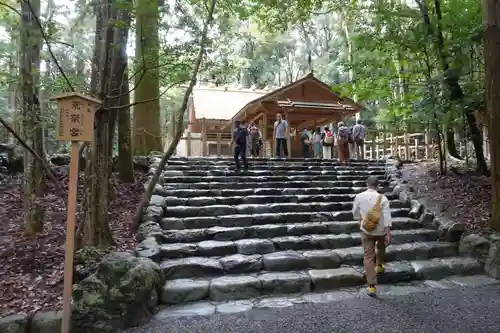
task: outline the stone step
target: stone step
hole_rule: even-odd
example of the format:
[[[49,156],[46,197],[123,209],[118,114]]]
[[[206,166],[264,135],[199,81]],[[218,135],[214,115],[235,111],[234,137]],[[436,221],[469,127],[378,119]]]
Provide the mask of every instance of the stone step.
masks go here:
[[[363,265],[363,248],[358,246],[348,248],[298,251],[289,250],[264,254],[248,255],[239,254],[223,257],[193,257],[163,260],[160,265],[167,279],[189,278],[211,276],[220,276],[230,274],[255,273],[264,271],[283,272],[299,270],[311,268],[316,269],[328,269],[337,268],[343,265]],[[434,258],[442,258],[456,256],[458,251],[456,243],[434,242],[418,242],[395,245],[388,245],[386,252],[386,262],[408,260],[426,260]],[[158,255],[152,259],[160,261]],[[138,251],[138,255],[144,254]]]
[[[261,170],[270,171],[278,170],[285,171],[299,171],[303,170],[324,171],[337,171],[341,172],[352,171],[362,171],[366,172],[377,171],[386,171],[386,167],[382,165],[376,166],[343,166],[321,165],[298,165],[286,163],[273,165],[254,165],[250,163],[249,166],[249,171]],[[176,170],[180,171],[189,170],[196,171],[213,170],[217,171],[222,170],[234,170],[234,163],[230,164],[220,165],[199,165],[195,164],[187,165],[173,165],[167,166],[165,170]]]
[[[153,194],[168,197],[182,198],[205,197],[236,197],[259,196],[285,196],[330,195],[349,195],[349,201],[356,194],[367,189],[364,187],[348,187],[326,188],[321,187],[301,188],[292,188],[288,187],[282,188],[260,188],[216,189],[168,189],[158,184],[154,189]],[[392,190],[390,187],[385,187],[380,189],[388,198]],[[393,196],[389,199],[397,198],[397,196]]]
[[[292,158],[285,159],[279,158],[248,158],[248,160],[256,164],[268,165],[288,163],[293,164],[316,165],[327,165],[344,166],[344,163],[339,161],[338,159],[331,159],[327,160],[321,159],[314,159]],[[184,159],[172,158],[167,162],[171,165],[210,165],[231,164],[235,161],[232,157],[222,158],[212,158]],[[386,160],[350,160],[346,166],[359,166],[386,165]]]
[[[215,227],[204,229],[165,230],[161,238],[163,243],[190,243],[210,240],[223,241],[234,241],[247,238],[256,239],[290,236],[300,236],[310,234],[329,234],[334,235],[359,232],[359,222],[355,221],[339,222],[331,221],[329,222],[317,222],[295,223],[274,224],[245,227]],[[422,223],[418,220],[403,217],[401,218],[393,218],[392,225],[392,231],[403,230],[417,229],[422,227]],[[144,227],[148,228],[146,221]]]
[[[312,203],[316,202],[331,203],[351,202],[350,208],[352,208],[352,202],[356,195],[354,194],[326,194],[324,195],[260,195],[238,196],[200,196],[187,198],[172,196],[165,197],[156,195],[151,197],[150,205],[157,205],[169,207],[178,206],[196,206],[219,205],[247,205],[258,204],[262,205],[266,204],[283,203]],[[394,208],[406,207],[398,201],[392,201],[390,206]],[[389,200],[398,200],[397,196],[391,194],[387,196]]]
[[[363,271],[358,267],[341,267],[333,269],[321,269],[299,270],[291,272],[265,272],[255,275],[230,275],[208,279],[177,279],[167,281],[162,291],[161,300],[163,304],[176,304],[204,300],[221,301],[253,298],[265,295],[317,292],[342,288],[359,286],[364,284]],[[427,260],[390,262],[386,264],[386,272],[379,277],[380,283],[397,283],[415,280],[439,280],[454,275],[472,275],[484,273],[482,267],[475,259],[458,257]]]
[[[228,227],[246,227],[256,225],[287,223],[335,221],[348,221],[352,220],[352,210],[334,212],[330,211],[315,211],[303,212],[273,213],[239,214],[228,215],[224,213],[231,211],[222,209],[217,212],[219,216],[212,210],[208,216],[200,210],[200,215],[196,216],[182,218],[186,212],[195,212],[186,209],[200,208],[204,207],[189,207],[181,206],[170,208],[169,211],[170,217],[163,217],[164,213],[163,208],[156,206],[149,206],[146,211],[143,221],[160,221],[164,229],[183,229],[208,228],[217,226]],[[391,209],[391,217],[407,217],[410,209]],[[227,207],[225,206],[207,206],[210,207]]]
[[[224,189],[229,187],[234,189],[239,188],[297,188],[320,187],[333,188],[342,187],[347,188],[354,187],[358,187],[362,188],[366,186],[366,181],[361,181],[284,181],[252,182],[236,182],[232,183],[224,182],[208,182],[188,183],[180,182],[163,184],[166,189]],[[381,187],[388,185],[389,181],[383,181],[379,183]]]
[[[378,175],[382,176],[386,174],[386,170],[372,171],[354,171],[322,170],[286,170],[284,171],[280,169],[270,170],[260,169],[262,170],[250,169],[244,172],[245,175],[254,176],[276,176],[283,175],[287,176],[310,175],[324,175],[347,176],[361,176],[366,178],[371,175]],[[207,176],[220,176],[235,175],[234,171],[230,170],[203,170],[199,171],[193,170],[175,170],[175,168],[169,168],[163,172],[165,176],[196,176],[200,177]]]
[[[253,309],[281,311],[281,309],[294,306],[298,304],[321,304],[369,297],[364,286],[342,288],[320,292],[300,293],[295,293],[284,295],[270,295],[240,300],[216,301],[192,301],[190,283],[186,281],[186,288],[165,288],[162,302],[168,304],[155,315],[155,320],[168,324],[173,320],[190,317],[209,316],[216,314],[231,314],[248,312]],[[402,296],[439,290],[460,289],[465,287],[470,288],[499,285],[500,281],[483,274],[473,275],[451,275],[443,279],[402,282],[393,285],[387,284],[378,284],[377,291],[382,298],[394,296]],[[202,288],[203,292],[208,296],[209,290]],[[179,291],[171,293],[172,290]]]
[[[255,239],[242,239],[234,241],[224,241],[210,240],[193,243],[177,243],[161,245],[159,249],[161,259],[176,259],[190,257],[206,257],[229,256],[237,254],[251,255],[272,253],[278,251],[340,249],[361,245],[361,233],[351,233],[349,234],[315,234],[299,236],[290,236],[276,237],[268,239],[259,238]],[[438,232],[430,229],[415,229],[413,230],[394,230],[392,233],[392,238],[391,242],[395,245],[416,242],[438,241]]]
[[[202,218],[207,217],[217,216],[221,217],[229,215],[240,215],[257,214],[274,213],[278,214],[285,213],[300,213],[328,211],[332,213],[339,211],[351,210],[353,206],[353,202],[317,202],[295,203],[254,204],[236,205],[222,205],[210,204],[202,206],[165,206],[165,200],[163,200],[163,205],[165,210],[164,217],[171,217],[181,218],[194,217],[198,217]],[[408,208],[408,205],[399,201],[390,201],[390,207],[394,209]],[[158,201],[158,205],[162,204]]]
[[[229,174],[225,176],[166,176],[162,178],[163,184],[174,183],[204,183],[219,182],[223,183],[258,182],[279,182],[300,181],[304,182],[315,181],[329,181],[352,182],[361,182],[366,184],[366,180],[368,176],[348,175],[349,176],[323,175],[302,175],[290,176],[286,175],[270,176],[259,176],[247,175]],[[382,176],[377,176],[380,181],[384,181],[386,177]]]

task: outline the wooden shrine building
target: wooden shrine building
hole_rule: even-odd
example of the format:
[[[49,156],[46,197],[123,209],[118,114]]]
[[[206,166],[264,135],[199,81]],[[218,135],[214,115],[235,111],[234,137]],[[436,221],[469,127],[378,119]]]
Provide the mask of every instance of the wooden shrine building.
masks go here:
[[[332,91],[328,85],[314,77],[312,73],[284,87],[269,91],[251,91],[239,92],[238,97],[223,88],[218,91],[207,89],[194,91],[188,110],[189,118],[189,124],[183,139],[184,147],[178,147],[178,154],[188,156],[229,155],[233,155],[228,145],[235,120],[242,121],[247,124],[254,123],[260,128],[264,142],[263,156],[274,156],[273,126],[277,114],[281,113],[289,123],[290,135],[288,142],[289,151],[292,157],[301,156],[301,148],[299,138],[301,129],[312,129],[352,117],[361,110],[361,106],[348,98],[339,96]]]

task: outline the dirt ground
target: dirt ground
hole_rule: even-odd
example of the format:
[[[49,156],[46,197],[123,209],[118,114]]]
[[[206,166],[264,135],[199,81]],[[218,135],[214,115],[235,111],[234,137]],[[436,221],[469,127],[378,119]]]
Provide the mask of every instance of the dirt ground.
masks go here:
[[[14,175],[0,174],[0,316],[21,312],[30,314],[40,310],[49,310],[61,308],[62,292],[66,215],[66,208],[62,197],[56,195],[52,184],[47,180],[46,193],[42,203],[45,208],[44,232],[39,235],[36,242],[23,236],[23,200],[21,184],[23,175]],[[113,176],[113,181],[116,191],[116,198],[110,208],[110,218],[112,231],[116,245],[113,249],[132,250],[136,243],[129,234],[130,222],[140,200],[146,178],[145,174],[136,173],[134,184],[123,184]],[[59,167],[56,171],[57,177],[67,192],[67,167]],[[78,202],[81,202],[81,190],[82,180],[78,183],[80,191]]]
[[[429,162],[425,163],[404,165],[403,172],[403,179],[407,180],[412,186],[419,197],[425,198],[425,201],[433,205],[429,208],[438,216],[442,216],[457,221],[465,223],[468,229],[473,232],[484,231],[488,231],[488,221],[490,213],[491,195],[491,187],[489,178],[478,174],[463,164],[455,162],[450,164],[448,169],[451,169],[444,175],[439,174],[439,164],[436,162]]]

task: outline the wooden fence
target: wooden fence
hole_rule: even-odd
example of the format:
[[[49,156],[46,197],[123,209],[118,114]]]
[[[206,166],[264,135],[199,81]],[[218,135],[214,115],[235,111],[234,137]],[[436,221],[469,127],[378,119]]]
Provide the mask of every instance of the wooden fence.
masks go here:
[[[398,156],[403,159],[408,160],[416,160],[437,158],[438,152],[437,145],[434,139],[429,134],[423,133],[407,133],[397,134],[381,132],[369,131],[364,144],[364,159],[381,159],[387,155]],[[211,137],[205,137],[187,132],[182,138],[177,148],[177,156],[232,156],[232,149],[228,146],[230,139],[229,134],[218,134]],[[271,157],[273,155],[273,144],[265,140],[261,155],[263,157]]]

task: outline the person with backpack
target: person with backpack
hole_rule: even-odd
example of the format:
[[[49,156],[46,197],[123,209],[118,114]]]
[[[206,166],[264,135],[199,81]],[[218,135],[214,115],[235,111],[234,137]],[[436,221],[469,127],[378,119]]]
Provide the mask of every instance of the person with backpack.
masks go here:
[[[360,160],[364,158],[364,148],[365,130],[366,132],[365,127],[360,119],[358,119],[356,124],[353,128],[352,133],[352,139],[354,144],[354,148],[356,155],[356,159]]]
[[[361,239],[364,252],[364,268],[368,286],[367,291],[369,296],[376,296],[377,274],[385,273],[384,260],[386,246],[391,242],[391,232],[392,220],[390,210],[389,201],[387,197],[377,191],[378,187],[378,180],[376,176],[370,176],[367,180],[367,190],[361,193],[357,194],[354,200],[352,212],[354,219],[360,221]]]
[[[305,127],[302,131],[300,138],[301,146],[302,144],[303,157],[305,158],[309,158],[309,148],[311,143],[308,131]]]
[[[234,159],[237,172],[240,170],[240,163],[239,158],[241,157],[244,166],[244,170],[248,170],[248,163],[246,154],[247,152],[247,138],[249,134],[247,128],[239,121],[235,121],[235,127],[232,134],[232,138],[228,146],[234,145]]]
[[[261,134],[259,129],[255,124],[251,124],[249,128],[250,146],[250,155],[253,157],[258,157],[260,152],[259,145],[261,141]]]
[[[322,135],[320,127],[317,127],[314,132],[312,141],[313,143],[314,158],[321,158],[321,149]]]
[[[340,162],[347,163],[350,158],[349,151],[349,130],[342,121],[337,124],[338,130],[338,135],[337,144],[339,159]]]
[[[321,136],[322,149],[323,153],[323,159],[332,159],[332,148],[334,144],[334,136],[332,131],[326,126]]]

